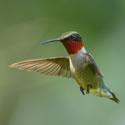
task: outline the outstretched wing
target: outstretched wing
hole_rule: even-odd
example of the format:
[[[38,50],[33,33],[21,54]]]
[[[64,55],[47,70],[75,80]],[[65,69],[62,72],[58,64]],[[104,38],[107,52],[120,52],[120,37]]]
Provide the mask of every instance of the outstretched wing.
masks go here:
[[[72,74],[70,70],[69,62],[69,58],[67,57],[61,57],[57,58],[53,57],[52,58],[40,59],[36,59],[23,61],[15,63],[9,66],[12,68],[15,68],[23,70],[32,71],[42,73],[48,75],[57,76],[61,76],[69,78],[73,77],[72,76]]]
[[[89,66],[91,66],[91,68],[93,71],[95,73],[101,77],[103,77],[103,75],[99,68],[98,67],[95,61],[94,60],[94,59],[90,53],[86,53],[86,61],[87,61]]]

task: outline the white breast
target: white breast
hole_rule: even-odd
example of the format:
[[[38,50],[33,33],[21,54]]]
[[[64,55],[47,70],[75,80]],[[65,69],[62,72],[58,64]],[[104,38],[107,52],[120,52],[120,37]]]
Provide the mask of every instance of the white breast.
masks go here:
[[[70,55],[70,59],[69,57],[70,61],[70,66],[71,72],[75,73],[76,69],[80,64],[84,62],[85,57],[85,53],[87,53],[86,49],[83,47],[80,51],[75,54]]]

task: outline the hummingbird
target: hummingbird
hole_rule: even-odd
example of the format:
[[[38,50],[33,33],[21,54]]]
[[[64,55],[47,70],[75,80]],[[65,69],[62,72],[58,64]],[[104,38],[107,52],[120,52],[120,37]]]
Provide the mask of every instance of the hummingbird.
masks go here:
[[[18,62],[10,65],[11,68],[15,68],[23,70],[32,71],[42,73],[46,75],[56,76],[60,76],[68,78],[73,78],[78,83],[80,90],[81,91],[83,95],[88,94],[90,94],[101,97],[105,97],[117,103],[119,103],[119,100],[113,92],[104,82],[104,77],[102,73],[98,67],[92,55],[86,50],[83,42],[84,42],[81,36],[78,32],[74,31],[72,31],[64,33],[59,37],[42,42],[42,44],[46,44],[54,42],[59,42],[63,44],[68,53],[68,56],[64,57],[54,57],[39,59],[34,59],[23,61]]]

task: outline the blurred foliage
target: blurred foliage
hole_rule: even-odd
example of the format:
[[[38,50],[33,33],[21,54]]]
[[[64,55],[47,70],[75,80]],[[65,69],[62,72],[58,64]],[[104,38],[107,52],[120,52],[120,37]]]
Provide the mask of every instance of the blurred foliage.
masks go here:
[[[125,68],[125,27],[125,0],[76,0],[69,0],[71,1],[63,0],[20,0],[22,1],[16,0],[1,0],[0,3],[0,55],[1,59],[0,72],[1,77],[0,80],[0,124],[3,125],[64,125],[80,125],[84,124],[89,125],[124,125],[125,121],[125,92],[124,94],[125,80],[124,74]],[[63,78],[52,77],[40,75],[36,73],[30,73],[23,71],[16,70],[8,68],[8,65],[14,62],[21,60],[46,57],[68,55],[62,45],[58,43],[41,46],[38,42],[55,37],[66,31],[78,31],[83,36],[87,50],[92,53],[96,61],[105,75],[105,80],[115,92],[117,94],[121,101],[118,105],[106,99],[90,96],[89,95],[83,96],[79,90],[79,87],[74,80],[70,79],[70,80]]]

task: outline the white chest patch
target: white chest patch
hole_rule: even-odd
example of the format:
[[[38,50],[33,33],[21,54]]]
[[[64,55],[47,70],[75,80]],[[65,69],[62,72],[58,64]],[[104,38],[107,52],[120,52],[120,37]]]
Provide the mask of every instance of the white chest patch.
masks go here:
[[[82,49],[80,51],[84,53],[87,53],[86,49],[84,48],[86,47],[82,47]]]
[[[87,53],[86,49],[83,47],[80,51],[75,54],[70,55],[69,61],[70,59],[70,68],[73,73],[75,73],[76,68],[77,68],[81,61],[83,61],[85,57],[85,53]]]

